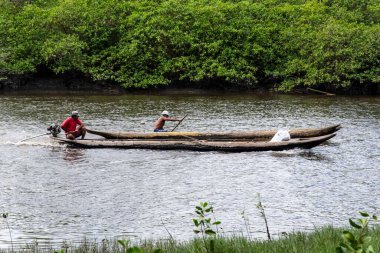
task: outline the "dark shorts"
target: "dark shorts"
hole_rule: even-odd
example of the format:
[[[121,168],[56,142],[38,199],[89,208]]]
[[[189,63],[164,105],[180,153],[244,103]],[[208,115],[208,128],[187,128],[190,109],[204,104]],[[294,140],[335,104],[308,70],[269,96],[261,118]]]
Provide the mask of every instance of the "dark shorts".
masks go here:
[[[169,132],[167,130],[161,129],[154,129],[154,132]]]

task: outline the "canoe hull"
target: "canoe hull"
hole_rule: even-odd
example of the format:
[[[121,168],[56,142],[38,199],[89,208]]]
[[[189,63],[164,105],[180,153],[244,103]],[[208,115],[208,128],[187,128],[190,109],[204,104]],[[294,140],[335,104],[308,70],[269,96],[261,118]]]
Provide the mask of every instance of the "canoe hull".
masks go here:
[[[135,149],[175,150],[211,151],[238,152],[261,151],[278,151],[298,148],[309,149],[319,145],[324,142],[334,137],[336,134],[323,135],[325,136],[306,138],[298,138],[287,141],[279,142],[257,141],[207,141],[203,140],[199,141],[191,140],[132,140],[106,140],[108,139],[94,140],[89,139],[81,140],[71,140],[55,137],[51,137],[55,140],[74,146],[84,148],[112,148]]]
[[[247,140],[262,141],[269,140],[276,134],[277,130],[269,130],[247,131],[223,132],[211,132],[207,133],[197,132],[168,132],[156,133],[126,132],[122,131],[118,132],[110,132],[98,131],[90,129],[86,129],[89,133],[101,136],[108,139],[157,139],[196,140]],[[341,128],[340,124],[336,125],[323,128],[315,128],[293,129],[289,130],[290,138],[304,138],[321,136],[331,134],[337,131]]]

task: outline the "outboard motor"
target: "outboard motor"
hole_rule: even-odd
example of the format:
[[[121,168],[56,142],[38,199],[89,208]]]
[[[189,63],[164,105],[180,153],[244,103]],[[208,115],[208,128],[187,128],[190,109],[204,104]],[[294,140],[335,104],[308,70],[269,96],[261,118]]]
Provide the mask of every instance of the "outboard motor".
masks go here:
[[[61,128],[59,124],[56,122],[54,123],[52,123],[47,129],[52,135],[53,137],[57,137],[60,132],[61,132]]]

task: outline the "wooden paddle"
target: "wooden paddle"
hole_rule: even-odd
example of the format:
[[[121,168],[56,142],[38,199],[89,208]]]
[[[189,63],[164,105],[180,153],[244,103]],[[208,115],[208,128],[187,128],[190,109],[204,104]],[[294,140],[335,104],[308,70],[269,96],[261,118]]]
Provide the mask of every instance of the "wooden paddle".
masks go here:
[[[172,132],[177,128],[188,115],[185,115],[179,122],[171,131]]]

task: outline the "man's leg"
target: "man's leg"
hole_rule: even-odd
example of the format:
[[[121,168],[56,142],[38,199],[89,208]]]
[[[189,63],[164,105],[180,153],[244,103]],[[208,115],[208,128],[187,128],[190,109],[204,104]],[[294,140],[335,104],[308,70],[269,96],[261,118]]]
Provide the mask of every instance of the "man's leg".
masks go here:
[[[72,140],[76,139],[74,138],[76,137],[72,134],[66,134],[66,138]]]
[[[85,139],[84,138],[86,134],[86,132],[87,132],[85,127],[81,127],[79,130],[81,134],[81,139]]]

